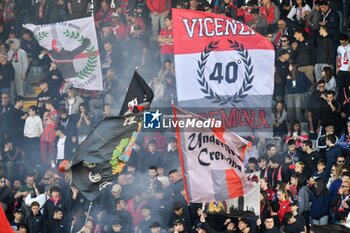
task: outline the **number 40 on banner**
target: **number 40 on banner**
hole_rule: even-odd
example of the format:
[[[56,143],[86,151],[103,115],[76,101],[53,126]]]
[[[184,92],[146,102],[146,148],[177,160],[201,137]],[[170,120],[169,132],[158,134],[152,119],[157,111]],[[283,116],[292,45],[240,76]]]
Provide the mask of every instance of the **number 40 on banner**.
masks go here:
[[[237,63],[233,61],[228,63],[225,68],[225,81],[230,84],[236,82],[238,73],[238,67]],[[213,72],[210,74],[209,79],[209,80],[214,81],[218,81],[219,85],[224,78],[222,74],[223,72],[223,63],[217,62],[214,66]]]

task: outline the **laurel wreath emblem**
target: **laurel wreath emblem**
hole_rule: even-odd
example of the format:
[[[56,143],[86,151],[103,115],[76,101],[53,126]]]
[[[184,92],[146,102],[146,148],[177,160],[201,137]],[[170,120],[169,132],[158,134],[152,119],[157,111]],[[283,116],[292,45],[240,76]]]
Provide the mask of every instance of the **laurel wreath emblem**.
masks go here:
[[[205,94],[205,98],[209,99],[212,103],[216,103],[220,105],[230,104],[234,106],[238,103],[242,102],[243,99],[248,96],[247,92],[253,87],[252,83],[254,78],[253,71],[254,66],[252,65],[251,58],[247,50],[245,50],[244,46],[236,41],[228,40],[230,47],[238,52],[245,67],[245,77],[242,85],[240,89],[230,97],[226,97],[219,95],[212,90],[208,82],[205,77],[204,73],[206,64],[208,59],[211,52],[217,48],[219,41],[213,41],[209,43],[201,54],[200,60],[198,62],[198,66],[197,73],[199,77],[197,80],[201,87],[201,91]]]
[[[36,39],[39,41],[40,41],[48,36],[48,32],[39,32],[35,34]]]
[[[96,48],[92,45],[90,45],[90,47],[85,50],[89,53],[88,60],[84,68],[76,73],[79,79],[84,79],[90,76],[93,72],[97,66],[97,56],[94,51],[95,49]],[[78,32],[77,32],[66,30],[62,33],[65,37],[77,40],[79,42],[83,42],[84,38],[85,37]]]

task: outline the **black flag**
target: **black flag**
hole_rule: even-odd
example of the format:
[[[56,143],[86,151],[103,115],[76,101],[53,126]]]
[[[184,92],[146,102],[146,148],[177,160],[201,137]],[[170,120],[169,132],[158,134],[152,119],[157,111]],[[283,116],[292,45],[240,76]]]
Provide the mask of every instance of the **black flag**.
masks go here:
[[[130,83],[129,88],[127,92],[126,97],[121,108],[120,115],[124,115],[131,112],[140,112],[145,108],[149,107],[150,104],[154,96],[153,92],[151,89],[142,77],[135,71],[132,79]]]
[[[99,123],[86,139],[80,144],[69,165],[71,169],[66,171],[67,175],[71,172],[72,181],[86,198],[91,201],[95,200],[99,195],[101,190],[109,184],[111,180],[115,179],[123,168],[128,160],[137,135],[140,130],[142,123],[142,113],[137,113],[133,108],[146,104],[149,105],[153,98],[153,92],[143,79],[135,72],[124,102],[128,107],[124,113],[122,109],[120,116],[108,118]],[[60,166],[60,170],[66,170],[64,164]]]

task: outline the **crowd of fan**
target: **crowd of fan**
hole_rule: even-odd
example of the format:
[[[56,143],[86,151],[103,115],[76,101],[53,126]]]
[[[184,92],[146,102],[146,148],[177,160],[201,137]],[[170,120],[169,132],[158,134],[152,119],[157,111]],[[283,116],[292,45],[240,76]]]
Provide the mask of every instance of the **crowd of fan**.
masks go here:
[[[39,0],[35,1],[17,0],[4,0],[0,6],[0,92],[1,96],[0,119],[0,201],[15,232],[45,233],[66,232],[120,232],[124,233],[195,232],[284,232],[310,232],[310,225],[345,224],[350,210],[350,158],[349,154],[350,112],[350,46],[345,31],[347,27],[347,1],[336,0],[324,1],[287,0],[273,1],[213,0],[210,4],[204,0],[93,1],[85,0]],[[260,172],[260,219],[235,218],[221,214],[227,208],[224,202],[209,203],[204,213],[199,205],[186,205],[176,140],[170,133],[145,133],[141,134],[126,169],[120,174],[115,184],[102,190],[100,198],[93,203],[90,217],[85,221],[89,202],[69,180],[55,168],[62,159],[71,159],[77,147],[87,136],[98,122],[118,112],[123,100],[131,74],[136,66],[156,94],[152,106],[167,107],[176,98],[171,8],[179,8],[217,13],[242,21],[271,41],[276,50],[275,75],[273,102],[273,139],[249,138],[253,143],[253,147],[248,149],[245,158],[247,172]],[[41,48],[32,33],[22,28],[22,23],[46,24],[89,16],[93,11],[100,49],[104,91],[75,90],[50,60],[45,49]],[[40,92],[37,97],[37,105],[22,111],[30,71],[38,68],[44,76],[39,82]],[[211,211],[220,213],[213,216]]]

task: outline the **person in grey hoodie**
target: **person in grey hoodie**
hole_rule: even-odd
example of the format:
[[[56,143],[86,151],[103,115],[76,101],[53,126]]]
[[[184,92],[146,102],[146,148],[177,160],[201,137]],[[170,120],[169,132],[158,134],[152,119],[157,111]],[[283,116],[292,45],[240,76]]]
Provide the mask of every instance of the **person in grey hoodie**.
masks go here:
[[[298,210],[298,214],[302,216],[305,220],[305,224],[307,228],[307,232],[310,232],[310,216],[311,204],[310,204],[312,193],[308,185],[307,184],[307,180],[305,176],[301,174],[298,178],[297,188],[298,192],[298,206],[299,206]]]

